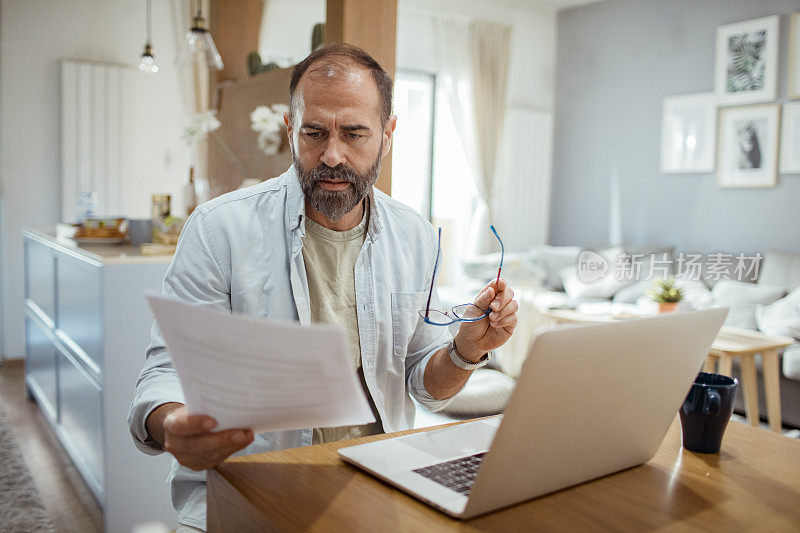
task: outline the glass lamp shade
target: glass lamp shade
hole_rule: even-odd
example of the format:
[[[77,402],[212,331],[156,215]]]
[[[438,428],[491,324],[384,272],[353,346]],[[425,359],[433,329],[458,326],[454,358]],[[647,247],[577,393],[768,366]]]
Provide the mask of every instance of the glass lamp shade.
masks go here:
[[[209,31],[202,27],[195,26],[187,32],[186,39],[189,49],[194,53],[205,53],[207,62],[209,66],[221,71],[224,67],[221,57],[216,47],[212,37]]]
[[[205,37],[208,32],[202,28],[194,27],[188,31],[186,35],[186,39],[189,49],[194,53],[205,52],[207,44]]]
[[[140,61],[139,66],[140,71],[151,74],[157,73],[159,69],[155,57],[152,52],[152,46],[148,43],[145,48],[145,50],[141,57]]]

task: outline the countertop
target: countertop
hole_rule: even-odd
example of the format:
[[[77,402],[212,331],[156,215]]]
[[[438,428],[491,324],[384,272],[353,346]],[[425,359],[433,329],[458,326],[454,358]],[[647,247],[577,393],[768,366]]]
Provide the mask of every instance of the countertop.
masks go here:
[[[29,228],[23,229],[23,235],[51,247],[72,255],[100,265],[163,264],[167,264],[171,262],[173,256],[169,254],[161,255],[143,255],[139,246],[134,246],[126,243],[122,244],[92,244],[78,243],[74,240],[56,237],[55,230],[45,230]]]

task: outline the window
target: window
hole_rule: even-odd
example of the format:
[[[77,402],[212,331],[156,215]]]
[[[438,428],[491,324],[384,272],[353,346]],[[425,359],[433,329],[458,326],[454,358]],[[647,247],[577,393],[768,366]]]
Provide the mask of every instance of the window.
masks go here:
[[[397,71],[394,90],[394,108],[398,119],[393,141],[391,194],[393,198],[413,208],[426,218],[431,219],[431,194],[433,162],[432,144],[434,121],[435,78],[432,74],[404,71]]]
[[[399,120],[394,134],[392,158],[392,197],[412,207],[442,229],[443,258],[438,282],[440,286],[456,284],[461,280],[460,259],[469,254],[471,226],[479,203],[479,198],[459,134],[453,122],[448,102],[439,96],[445,93],[436,90],[436,80],[433,74],[398,70],[395,79],[395,113]]]

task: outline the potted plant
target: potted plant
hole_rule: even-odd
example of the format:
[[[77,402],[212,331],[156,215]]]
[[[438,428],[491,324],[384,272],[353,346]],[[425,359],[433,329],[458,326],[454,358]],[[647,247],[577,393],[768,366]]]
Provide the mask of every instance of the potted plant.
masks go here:
[[[675,286],[675,280],[673,278],[655,280],[652,288],[647,294],[653,301],[658,303],[660,313],[668,312],[676,310],[679,302],[683,299],[683,291]]]

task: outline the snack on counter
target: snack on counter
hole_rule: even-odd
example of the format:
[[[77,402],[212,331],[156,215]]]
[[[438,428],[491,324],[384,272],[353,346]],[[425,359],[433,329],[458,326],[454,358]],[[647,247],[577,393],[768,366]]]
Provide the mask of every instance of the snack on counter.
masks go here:
[[[109,217],[105,218],[89,218],[79,225],[73,237],[76,239],[101,239],[106,240],[113,239],[123,241],[127,240],[127,219],[120,217]]]

